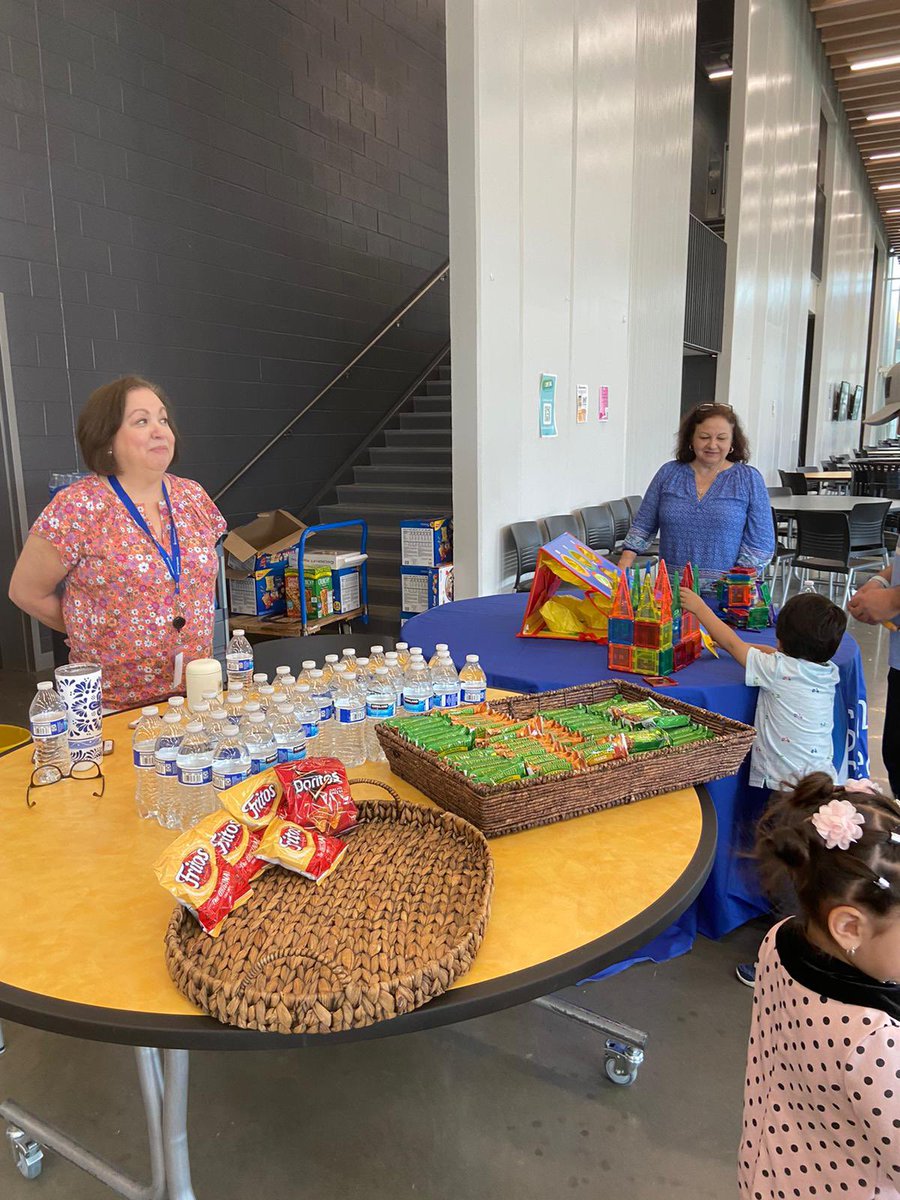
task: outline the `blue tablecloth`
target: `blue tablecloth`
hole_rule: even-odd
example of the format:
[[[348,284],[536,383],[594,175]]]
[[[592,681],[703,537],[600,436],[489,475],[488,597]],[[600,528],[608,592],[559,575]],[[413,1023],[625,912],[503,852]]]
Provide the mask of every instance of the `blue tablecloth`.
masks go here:
[[[404,627],[404,639],[431,655],[436,642],[446,642],[458,667],[468,653],[478,653],[491,686],[526,692],[540,691],[608,679],[620,679],[645,686],[641,677],[608,670],[606,647],[591,643],[517,637],[527,600],[526,594],[502,594],[444,605],[410,619]],[[718,842],[713,870],[698,899],[674,928],[637,956],[659,961],[688,949],[697,932],[716,939],[768,909],[751,862],[741,855],[752,843],[752,833],[766,794],[748,786],[748,761],[738,774],[708,785],[718,818]],[[840,676],[835,703],[835,764],[842,777],[868,775],[867,705],[861,657],[856,640],[846,634],[835,657]],[[701,659],[673,675],[677,687],[658,689],[661,693],[752,725],[758,690],[745,686],[743,668],[723,651],[717,660],[705,651]],[[747,634],[750,641],[774,645],[774,628]]]

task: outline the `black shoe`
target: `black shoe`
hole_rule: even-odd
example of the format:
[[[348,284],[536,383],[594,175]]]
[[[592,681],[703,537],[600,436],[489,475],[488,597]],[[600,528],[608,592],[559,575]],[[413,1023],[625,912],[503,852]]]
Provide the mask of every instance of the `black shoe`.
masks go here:
[[[742,963],[737,966],[735,973],[739,981],[749,987],[754,987],[756,980],[756,966],[752,963]]]

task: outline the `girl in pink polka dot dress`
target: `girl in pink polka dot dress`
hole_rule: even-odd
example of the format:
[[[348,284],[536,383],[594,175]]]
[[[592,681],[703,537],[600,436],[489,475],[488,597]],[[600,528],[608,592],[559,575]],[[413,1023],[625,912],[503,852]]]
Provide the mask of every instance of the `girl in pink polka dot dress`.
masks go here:
[[[758,960],[747,1068],[739,1174],[741,1196],[752,1200],[806,1200],[845,1196],[858,1200],[900,1200],[900,951],[900,805],[883,796],[844,791],[822,772],[803,778],[795,788],[775,794],[760,824],[756,848],[764,880],[774,895],[789,885],[801,913],[773,927],[764,941]]]

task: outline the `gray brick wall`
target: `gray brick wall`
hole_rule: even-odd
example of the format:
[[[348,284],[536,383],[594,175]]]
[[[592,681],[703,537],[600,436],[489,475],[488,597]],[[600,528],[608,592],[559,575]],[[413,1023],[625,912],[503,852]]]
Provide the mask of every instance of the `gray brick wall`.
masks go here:
[[[0,287],[6,302],[13,379],[30,516],[46,502],[47,471],[77,468],[73,420],[91,389],[120,373],[136,371],[160,382],[171,395],[185,446],[179,470],[214,491],[341,367],[448,253],[443,0],[3,0],[0,4]],[[298,509],[319,487],[441,342],[448,318],[445,287],[412,317],[228,496],[222,507],[235,520],[275,505]]]

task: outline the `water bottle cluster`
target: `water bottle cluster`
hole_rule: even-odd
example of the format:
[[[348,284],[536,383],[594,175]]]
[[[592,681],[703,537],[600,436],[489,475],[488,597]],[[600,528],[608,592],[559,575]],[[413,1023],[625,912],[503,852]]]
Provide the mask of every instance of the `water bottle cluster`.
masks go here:
[[[209,693],[189,711],[182,696],[172,696],[162,716],[155,705],[144,709],[133,740],[138,812],[170,828],[187,828],[220,805],[216,794],[277,763],[323,756],[339,758],[347,768],[385,759],[375,729],[379,722],[398,716],[484,701],[486,681],[476,655],[469,655],[459,675],[445,645],[439,645],[428,663],[419,649],[399,642],[393,652],[373,644],[368,657],[357,657],[355,650],[326,655],[320,668],[314,660],[304,660],[295,678],[288,666],[278,666],[271,683],[265,673],[254,673],[253,650],[241,631],[236,630],[226,653],[227,689],[223,695]]]

